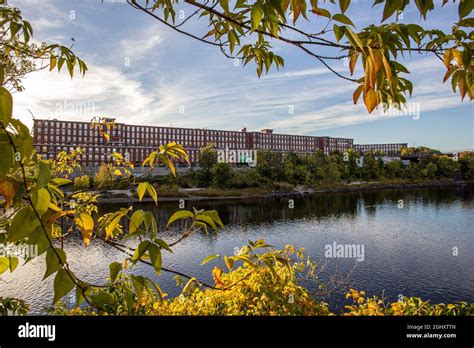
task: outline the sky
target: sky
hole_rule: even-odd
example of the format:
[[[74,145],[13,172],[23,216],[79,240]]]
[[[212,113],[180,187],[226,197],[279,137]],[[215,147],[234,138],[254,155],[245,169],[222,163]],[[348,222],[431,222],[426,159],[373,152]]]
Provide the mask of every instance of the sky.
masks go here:
[[[238,130],[245,126],[248,130],[273,129],[277,133],[282,133],[353,138],[358,144],[403,142],[413,146],[427,146],[447,151],[474,149],[474,114],[473,103],[453,93],[449,83],[442,84],[445,66],[433,56],[415,53],[402,60],[411,73],[408,78],[414,83],[413,97],[407,101],[414,112],[407,115],[388,115],[378,110],[369,115],[361,101],[356,106],[352,103],[352,94],[356,87],[353,83],[337,77],[316,60],[291,46],[278,42],[273,42],[274,51],[285,59],[285,67],[279,71],[273,68],[268,74],[258,78],[253,64],[244,67],[225,57],[218,48],[210,46],[178,33],[121,0],[9,0],[33,26],[35,41],[73,45],[73,51],[86,62],[90,71],[83,77],[78,74],[72,80],[65,71],[60,73],[45,70],[29,74],[24,80],[25,91],[14,93],[14,114],[29,126],[33,125],[31,113],[35,118],[89,121],[95,116],[116,118],[117,122],[142,125]],[[398,22],[419,24],[427,28],[439,28],[447,32],[457,18],[457,7],[450,3],[443,8],[429,13],[426,21],[422,20],[414,7],[408,8]],[[371,8],[373,1],[354,0],[347,13],[359,30],[375,20],[380,21],[383,8],[379,5]],[[303,29],[318,33],[326,24],[326,18],[313,16],[310,22],[299,20]],[[202,19],[188,21],[182,28],[203,36],[208,31],[206,22]],[[330,66],[349,77],[347,64],[342,61],[333,61]],[[186,16],[192,12],[189,7],[183,6],[177,16]],[[362,73],[359,65],[354,76],[359,77]],[[318,53],[323,55],[330,52],[318,48]]]

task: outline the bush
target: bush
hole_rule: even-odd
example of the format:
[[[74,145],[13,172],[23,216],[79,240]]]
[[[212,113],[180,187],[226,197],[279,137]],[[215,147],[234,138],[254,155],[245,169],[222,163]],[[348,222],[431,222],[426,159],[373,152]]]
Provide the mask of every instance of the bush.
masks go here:
[[[169,299],[161,292],[157,293],[138,276],[120,274],[116,280],[99,291],[111,300],[104,307],[107,314],[118,315],[206,315],[285,316],[289,315],[310,316],[328,316],[337,314],[329,311],[329,305],[323,299],[330,293],[315,295],[299,283],[303,279],[314,281],[314,289],[326,289],[338,283],[322,283],[318,274],[319,266],[300,250],[296,251],[293,246],[287,246],[282,250],[269,249],[262,239],[241,248],[238,254],[230,257],[224,257],[213,269],[214,286],[202,288],[194,278],[184,283],[183,279],[178,279],[178,284],[183,287],[180,295]],[[347,292],[345,298],[353,300],[354,304],[346,306],[339,314],[346,316],[375,315],[387,316],[408,315],[474,315],[474,304],[469,305],[464,302],[453,304],[432,304],[415,297],[405,297],[400,301],[389,303],[376,297],[367,298],[365,292],[352,289],[347,290],[343,283],[336,289]],[[106,314],[92,307],[68,309],[63,303],[50,309],[48,314],[61,315],[75,315]],[[212,258],[207,258],[204,262],[217,262]],[[266,251],[257,252],[261,248]]]
[[[233,170],[231,166],[227,163],[216,163],[212,168],[212,181],[213,185],[219,188],[229,188],[232,186],[234,177],[235,175]]]
[[[89,189],[90,187],[90,179],[88,175],[85,175],[77,177],[74,180],[74,189],[77,190],[82,190]]]
[[[249,188],[270,187],[271,185],[271,180],[266,177],[262,176],[256,169],[243,170],[245,171],[240,172],[234,180],[234,187],[239,188]]]
[[[180,186],[176,184],[173,184],[169,185],[159,185],[156,189],[158,196],[173,196],[173,197],[182,195],[180,192]]]
[[[94,177],[94,185],[98,188],[104,187],[106,186],[108,187],[113,185],[115,178],[114,173],[115,169],[116,169],[114,165],[109,163],[103,163],[97,172]]]

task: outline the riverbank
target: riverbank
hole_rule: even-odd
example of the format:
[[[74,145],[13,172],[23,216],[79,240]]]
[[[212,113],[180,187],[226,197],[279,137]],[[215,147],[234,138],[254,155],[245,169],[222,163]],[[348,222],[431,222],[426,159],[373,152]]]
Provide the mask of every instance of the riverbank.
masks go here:
[[[275,198],[305,196],[316,194],[347,192],[359,192],[383,190],[404,189],[453,187],[474,186],[474,180],[466,181],[441,180],[431,181],[420,181],[416,182],[410,181],[396,180],[398,181],[380,182],[356,182],[340,184],[334,184],[313,188],[305,188],[301,187],[286,191],[274,191],[262,189],[229,189],[229,190],[209,188],[202,188],[182,189],[177,192],[158,192],[159,201],[163,202],[185,200],[192,201],[215,200],[229,200],[267,198]],[[140,202],[130,189],[107,191],[98,201],[102,204],[127,203],[136,203]],[[141,202],[153,202],[152,198],[144,198]]]

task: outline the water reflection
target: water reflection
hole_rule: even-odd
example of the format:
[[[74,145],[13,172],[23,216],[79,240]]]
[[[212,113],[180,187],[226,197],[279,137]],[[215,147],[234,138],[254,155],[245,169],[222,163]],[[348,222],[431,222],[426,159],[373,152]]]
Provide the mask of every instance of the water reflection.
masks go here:
[[[164,266],[186,272],[206,281],[211,281],[210,272],[215,264],[199,265],[208,254],[232,254],[235,247],[239,247],[249,240],[264,239],[271,244],[281,248],[290,243],[304,248],[314,260],[324,260],[324,245],[334,243],[363,244],[365,248],[364,262],[359,262],[352,276],[355,287],[365,290],[369,293],[381,295],[384,290],[387,299],[396,300],[398,295],[420,296],[433,302],[474,301],[474,232],[473,228],[474,188],[449,188],[443,189],[391,190],[375,192],[321,194],[297,198],[186,202],[186,209],[217,209],[226,227],[225,231],[195,234],[176,246],[173,254],[164,253]],[[35,313],[40,312],[42,307],[51,303],[52,278],[41,281],[44,270],[43,261],[19,267],[13,274],[4,275],[4,281],[0,283],[0,295],[20,297],[30,302]],[[86,250],[79,237],[68,240],[65,246],[68,253],[68,261],[77,274],[94,283],[102,283],[104,278],[108,276],[108,263],[123,260],[124,255],[95,241]],[[160,226],[160,237],[172,242],[180,232],[179,227],[165,231],[166,220],[179,209],[178,202],[159,202],[158,208],[153,204],[141,204],[134,207],[153,211]],[[173,276],[165,273],[157,277],[149,267],[140,264],[135,271],[155,279],[171,297],[178,293]],[[332,259],[328,266],[328,276],[338,268],[342,273],[349,271],[356,263],[354,259]],[[123,205],[104,205],[99,208],[103,212],[112,211]],[[331,304],[337,307],[341,305],[338,297],[330,299]],[[459,248],[459,256],[453,256],[453,248]],[[294,200],[294,209],[290,208],[290,199]]]

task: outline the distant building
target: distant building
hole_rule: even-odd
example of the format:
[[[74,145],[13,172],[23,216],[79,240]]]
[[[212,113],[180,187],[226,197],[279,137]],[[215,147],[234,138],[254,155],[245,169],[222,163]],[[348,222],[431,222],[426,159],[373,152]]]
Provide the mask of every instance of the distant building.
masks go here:
[[[92,123],[86,122],[35,119],[33,127],[33,135],[36,152],[46,158],[53,158],[61,151],[69,151],[80,146],[85,149],[81,164],[86,167],[95,167],[110,160],[110,155],[115,152],[119,152],[127,156],[131,162],[137,165],[141,164],[151,151],[155,150],[160,145],[175,141],[185,147],[189,155],[190,163],[195,164],[199,162],[200,148],[213,143],[218,150],[252,150],[278,152],[284,153],[293,152],[300,155],[311,154],[319,150],[329,154],[334,151],[344,152],[352,148],[360,151],[368,146],[384,146],[379,149],[389,149],[398,152],[401,146],[406,146],[406,144],[361,145],[353,144],[353,139],[328,137],[281,134],[273,133],[273,129],[263,129],[259,132],[249,132],[245,127],[238,131],[217,130],[138,125],[130,125],[122,123],[115,123],[114,127],[108,131],[109,141],[99,134],[98,130],[93,128]]]
[[[354,150],[358,152],[362,155],[368,152],[378,153],[382,153],[385,155],[400,155],[401,149],[403,148],[407,148],[407,143],[395,143],[393,144],[355,144],[353,147]]]

